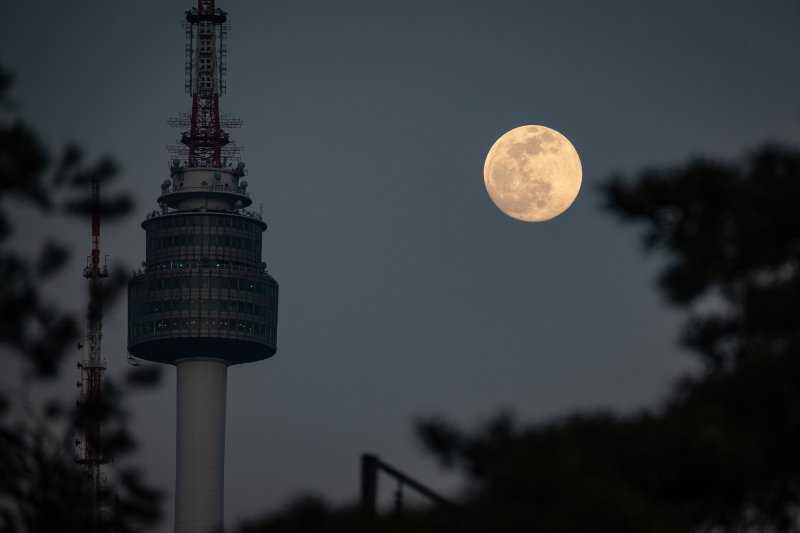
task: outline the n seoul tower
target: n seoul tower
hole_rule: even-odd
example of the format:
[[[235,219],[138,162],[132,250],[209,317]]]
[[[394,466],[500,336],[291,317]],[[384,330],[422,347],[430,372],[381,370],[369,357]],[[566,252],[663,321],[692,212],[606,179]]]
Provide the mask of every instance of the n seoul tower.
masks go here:
[[[186,91],[192,96],[191,112],[171,119],[169,124],[182,128],[181,146],[174,148],[169,179],[163,182],[158,200],[159,209],[148,214],[141,225],[146,233],[146,260],[141,271],[128,282],[128,352],[138,358],[177,366],[177,422],[175,520],[175,533],[208,533],[222,528],[227,366],[265,360],[276,352],[278,284],[267,272],[261,257],[261,234],[267,227],[260,215],[244,209],[251,204],[244,175],[244,164],[238,161],[238,151],[223,128],[237,127],[241,122],[219,113],[219,98],[224,92],[226,13],[215,7],[215,0],[198,0],[197,6],[186,12]]]

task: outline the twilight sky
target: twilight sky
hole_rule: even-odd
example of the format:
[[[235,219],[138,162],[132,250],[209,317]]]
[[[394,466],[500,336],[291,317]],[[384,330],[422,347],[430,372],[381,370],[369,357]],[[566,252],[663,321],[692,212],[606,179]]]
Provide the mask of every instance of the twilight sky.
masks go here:
[[[770,139],[796,144],[800,138],[800,4],[795,1],[469,1],[217,1],[230,17],[227,90],[220,107],[244,119],[244,126],[230,134],[244,149],[250,195],[270,226],[264,236],[264,259],[280,286],[278,354],[268,361],[229,369],[225,523],[230,525],[276,507],[300,491],[316,491],[338,502],[356,499],[359,453],[371,452],[445,493],[459,486],[420,451],[410,427],[415,417],[437,413],[471,426],[503,408],[513,409],[523,421],[544,420],[577,409],[612,408],[625,411],[658,404],[677,374],[693,369],[692,360],[676,347],[681,315],[666,307],[653,286],[659,260],[645,260],[633,232],[600,210],[596,185],[613,172],[631,173],[645,166],[680,163],[695,153],[730,159]],[[0,21],[1,63],[17,76],[12,94],[23,117],[45,135],[54,149],[74,140],[95,156],[110,154],[122,165],[120,184],[137,198],[136,216],[104,228],[100,246],[111,262],[133,268],[144,259],[144,231],[138,226],[168,176],[166,147],[180,134],[165,124],[170,116],[190,109],[183,87],[184,36],[180,22],[191,1],[133,2],[9,2]],[[584,187],[569,212],[549,222],[529,225],[501,215],[485,193],[481,172],[487,151],[502,133],[524,124],[544,124],[566,135],[581,154]],[[133,426],[143,446],[137,458],[154,482],[171,491],[174,483],[175,371],[168,366],[163,387],[135,400]],[[58,234],[76,246],[70,272],[52,285],[52,297],[81,313],[87,297],[81,271],[90,246],[88,223],[51,225],[37,217],[19,235],[27,242]],[[121,304],[106,318],[103,348],[111,374],[125,368],[126,310]],[[172,495],[161,530],[171,531]],[[384,481],[382,496],[389,499],[393,484]],[[66,366],[64,382],[77,379]]]

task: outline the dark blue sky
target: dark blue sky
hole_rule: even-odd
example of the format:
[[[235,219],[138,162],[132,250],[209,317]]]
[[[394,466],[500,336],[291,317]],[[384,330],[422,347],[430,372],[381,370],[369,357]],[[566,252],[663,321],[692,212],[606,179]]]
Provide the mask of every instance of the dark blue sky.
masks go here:
[[[470,425],[507,406],[527,421],[542,420],[580,408],[634,409],[657,404],[676,375],[692,368],[692,361],[676,347],[680,314],[664,306],[653,284],[658,260],[645,260],[632,231],[601,211],[596,185],[613,172],[632,173],[644,166],[680,163],[695,153],[730,159],[770,139],[796,144],[800,138],[800,6],[794,1],[768,2],[414,1],[217,2],[230,16],[228,91],[220,106],[244,119],[244,127],[230,133],[244,149],[251,195],[271,226],[264,237],[264,258],[281,287],[277,357],[229,372],[226,484],[227,523],[273,508],[300,490],[318,491],[338,502],[356,498],[358,454],[368,450],[444,491],[456,487],[417,448],[410,426],[415,417],[436,412]],[[122,165],[121,183],[138,199],[137,216],[103,230],[102,247],[114,263],[135,267],[144,257],[144,234],[137,222],[154,206],[160,183],[168,176],[166,147],[179,135],[165,124],[168,117],[190,107],[183,89],[183,12],[192,2],[14,2],[4,8],[0,36],[4,64],[18,76],[13,92],[21,113],[56,147],[75,140],[96,155],[110,154]],[[526,224],[501,215],[485,193],[481,176],[485,154],[500,134],[522,124],[545,124],[568,136],[582,157],[585,186],[570,211],[548,223]],[[174,482],[174,369],[169,368],[165,386],[135,401],[134,427],[143,443],[139,458],[153,480],[170,489]],[[64,233],[77,247],[71,274],[53,285],[53,296],[80,311],[87,295],[78,280],[89,243],[89,228],[34,221],[23,230],[25,240]],[[114,373],[125,365],[125,310],[121,305],[107,318],[103,350]]]

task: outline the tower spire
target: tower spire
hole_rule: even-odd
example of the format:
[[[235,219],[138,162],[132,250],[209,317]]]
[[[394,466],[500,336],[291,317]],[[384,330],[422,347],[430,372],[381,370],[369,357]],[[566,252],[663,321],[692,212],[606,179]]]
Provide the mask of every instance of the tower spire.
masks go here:
[[[185,90],[193,97],[190,114],[182,114],[169,120],[170,125],[189,129],[182,132],[180,141],[183,146],[172,147],[171,152],[185,161],[188,167],[204,167],[221,168],[229,160],[237,157],[240,150],[230,141],[228,133],[222,128],[234,128],[241,125],[241,121],[232,118],[228,115],[221,115],[219,109],[219,98],[225,91],[227,14],[215,6],[215,0],[198,0],[197,6],[186,12],[184,26],[186,34]]]

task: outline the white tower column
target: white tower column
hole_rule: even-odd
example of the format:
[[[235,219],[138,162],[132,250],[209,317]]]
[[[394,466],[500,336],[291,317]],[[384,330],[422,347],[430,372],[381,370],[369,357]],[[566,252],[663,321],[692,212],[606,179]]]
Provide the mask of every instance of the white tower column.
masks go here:
[[[223,529],[223,497],[227,361],[220,359],[202,358],[183,359],[177,362],[177,423],[175,521],[175,533],[210,533]]]

